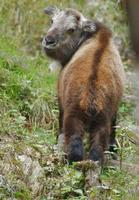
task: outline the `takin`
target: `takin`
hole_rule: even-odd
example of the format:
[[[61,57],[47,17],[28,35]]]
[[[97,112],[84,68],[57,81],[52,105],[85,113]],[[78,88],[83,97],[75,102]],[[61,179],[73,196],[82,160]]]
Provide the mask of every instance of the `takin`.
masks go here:
[[[94,161],[99,161],[101,165],[104,160],[104,152],[109,149],[113,150],[115,143],[115,130],[116,116],[123,92],[124,80],[124,71],[119,54],[114,44],[111,31],[102,23],[85,18],[80,12],[70,8],[63,10],[58,9],[57,7],[49,7],[45,9],[45,13],[51,17],[51,26],[43,40],[42,43],[47,56],[57,61],[61,64],[61,68],[58,81],[59,122],[59,137],[64,133],[64,150],[67,154],[68,159],[70,163],[83,160],[84,156],[83,139],[84,132],[88,132],[89,136],[89,144],[90,148],[88,158]]]

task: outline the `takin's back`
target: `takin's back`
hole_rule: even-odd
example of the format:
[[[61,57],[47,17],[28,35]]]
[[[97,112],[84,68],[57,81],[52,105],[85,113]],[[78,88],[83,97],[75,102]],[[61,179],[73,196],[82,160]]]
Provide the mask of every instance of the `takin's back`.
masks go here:
[[[79,48],[73,56],[69,62],[62,70],[60,74],[58,86],[58,92],[61,102],[63,109],[69,112],[76,110],[80,110],[88,114],[90,111],[94,110],[98,113],[108,111],[109,113],[109,117],[114,115],[117,111],[120,100],[122,96],[123,91],[124,77],[124,72],[120,57],[118,52],[114,45],[112,40],[111,33],[106,27],[102,27],[95,36],[85,41]]]

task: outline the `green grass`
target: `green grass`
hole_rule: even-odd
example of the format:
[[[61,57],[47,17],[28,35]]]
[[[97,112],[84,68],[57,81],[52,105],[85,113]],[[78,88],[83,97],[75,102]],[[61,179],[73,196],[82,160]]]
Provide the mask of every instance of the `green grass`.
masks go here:
[[[48,60],[40,56],[34,58],[30,56],[26,56],[22,54],[22,52],[18,50],[16,46],[14,41],[10,38],[6,37],[1,37],[0,58],[0,90],[1,110],[1,123],[8,117],[9,121],[13,119],[11,118],[15,116],[17,124],[24,123],[26,119],[33,123],[38,123],[41,125],[45,125],[45,121],[50,124],[50,119],[52,120],[55,116],[55,111],[53,115],[51,111],[57,107],[55,102],[56,96],[55,87],[56,89],[56,75],[48,73]]]

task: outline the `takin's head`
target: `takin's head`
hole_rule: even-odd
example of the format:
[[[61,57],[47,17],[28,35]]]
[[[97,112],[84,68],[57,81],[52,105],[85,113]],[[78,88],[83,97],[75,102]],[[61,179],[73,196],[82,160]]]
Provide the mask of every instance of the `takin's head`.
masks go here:
[[[94,22],[85,18],[81,13],[73,9],[68,8],[64,10],[61,10],[55,7],[50,7],[49,5],[49,7],[45,9],[45,13],[50,16],[51,20],[51,26],[43,40],[42,44],[45,50],[47,55],[54,59],[59,61],[62,65],[65,65],[81,44],[88,38],[96,31],[96,27]]]

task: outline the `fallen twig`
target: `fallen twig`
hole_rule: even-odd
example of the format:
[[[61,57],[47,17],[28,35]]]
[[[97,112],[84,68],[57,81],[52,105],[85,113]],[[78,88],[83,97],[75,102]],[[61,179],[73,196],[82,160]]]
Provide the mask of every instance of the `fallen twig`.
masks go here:
[[[129,173],[133,175],[139,174],[139,164],[131,164],[123,162],[122,163],[122,169],[123,171],[127,171]],[[110,166],[114,167],[118,167],[120,170],[120,161],[118,160],[107,160],[105,164],[105,166],[110,167]]]

